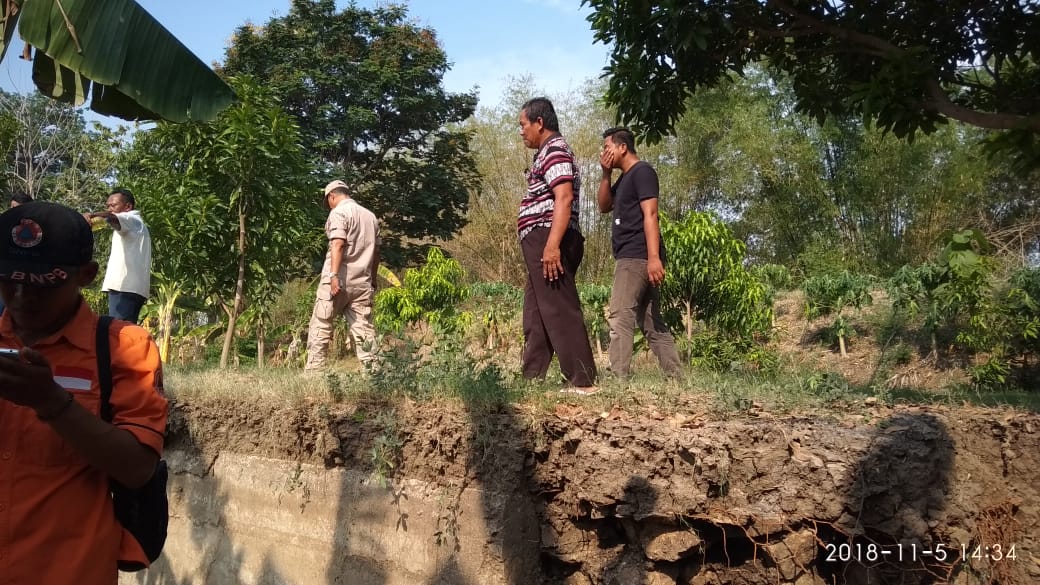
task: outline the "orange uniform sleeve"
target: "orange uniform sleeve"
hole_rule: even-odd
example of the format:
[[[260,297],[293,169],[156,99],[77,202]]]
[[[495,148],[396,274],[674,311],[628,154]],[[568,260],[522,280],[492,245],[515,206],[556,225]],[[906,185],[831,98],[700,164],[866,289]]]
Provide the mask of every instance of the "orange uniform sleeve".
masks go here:
[[[113,385],[111,400],[114,425],[130,432],[143,444],[148,446],[161,456],[163,449],[168,410],[168,403],[164,395],[161,360],[155,342],[144,328],[129,323],[114,321],[110,331]]]

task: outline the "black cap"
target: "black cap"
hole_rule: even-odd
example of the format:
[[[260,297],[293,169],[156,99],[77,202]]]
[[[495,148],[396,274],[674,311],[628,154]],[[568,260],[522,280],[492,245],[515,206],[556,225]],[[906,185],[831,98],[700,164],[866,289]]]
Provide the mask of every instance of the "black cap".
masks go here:
[[[45,287],[61,285],[69,276],[69,272],[90,262],[93,255],[93,234],[90,226],[82,215],[69,207],[55,203],[34,201],[5,211],[0,216],[0,281],[13,282]]]

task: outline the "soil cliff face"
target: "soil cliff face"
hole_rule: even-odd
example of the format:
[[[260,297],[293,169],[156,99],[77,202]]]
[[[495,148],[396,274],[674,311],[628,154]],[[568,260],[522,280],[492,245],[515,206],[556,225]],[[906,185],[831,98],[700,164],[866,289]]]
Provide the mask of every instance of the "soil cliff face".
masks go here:
[[[578,404],[560,404],[551,415],[508,406],[494,409],[411,402],[367,401],[354,404],[312,404],[278,408],[228,402],[177,404],[172,411],[169,447],[211,458],[230,452],[378,474],[393,482],[416,480],[443,487],[448,494],[480,489],[485,518],[510,518],[500,507],[514,504],[519,493],[538,519],[537,535],[504,522],[488,526],[484,553],[501,563],[504,583],[529,584],[532,571],[546,584],[839,584],[1040,583],[1040,415],[1000,410],[900,407],[875,409],[852,416],[775,416],[755,410],[726,421],[699,413],[692,398],[684,414],[590,410]],[[451,522],[428,538],[451,540]]]

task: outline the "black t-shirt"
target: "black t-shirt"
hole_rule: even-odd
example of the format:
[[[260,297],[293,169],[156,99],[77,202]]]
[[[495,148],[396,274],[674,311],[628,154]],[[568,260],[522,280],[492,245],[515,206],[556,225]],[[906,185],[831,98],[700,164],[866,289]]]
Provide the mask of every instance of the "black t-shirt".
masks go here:
[[[648,259],[648,254],[643,224],[644,217],[640,205],[641,201],[658,198],[659,194],[659,180],[656,172],[647,162],[639,161],[626,172],[621,175],[611,188],[613,201],[612,250],[615,258]],[[665,259],[663,241],[660,250],[661,260]]]

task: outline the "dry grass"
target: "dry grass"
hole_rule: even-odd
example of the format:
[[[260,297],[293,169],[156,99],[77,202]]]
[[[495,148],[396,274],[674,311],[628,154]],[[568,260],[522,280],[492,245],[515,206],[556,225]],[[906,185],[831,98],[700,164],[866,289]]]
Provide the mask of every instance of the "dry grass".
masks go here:
[[[358,371],[333,369],[326,373],[316,372],[305,372],[299,369],[275,368],[247,368],[220,370],[216,368],[185,368],[171,367],[165,373],[166,394],[180,400],[189,401],[231,397],[244,402],[261,402],[267,404],[285,404],[292,405],[314,400],[335,401],[351,395],[358,395],[369,391],[368,384]]]

